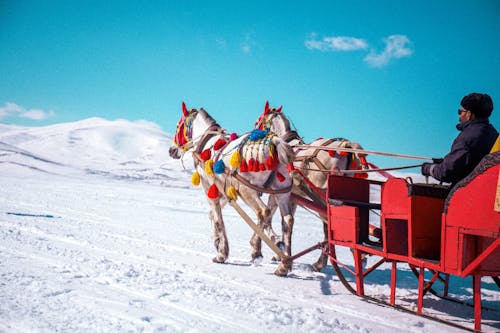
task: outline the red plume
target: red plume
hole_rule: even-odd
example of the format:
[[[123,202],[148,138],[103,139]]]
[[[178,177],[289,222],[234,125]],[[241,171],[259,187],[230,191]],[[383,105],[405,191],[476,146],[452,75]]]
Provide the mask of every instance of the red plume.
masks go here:
[[[280,107],[275,110],[275,112],[279,113],[280,111],[281,113],[282,107],[281,105]]]
[[[270,113],[269,112],[269,103],[270,102],[266,101],[264,112],[264,114]]]
[[[184,102],[182,102],[182,111],[185,117],[187,117],[189,113],[189,111],[188,111]]]

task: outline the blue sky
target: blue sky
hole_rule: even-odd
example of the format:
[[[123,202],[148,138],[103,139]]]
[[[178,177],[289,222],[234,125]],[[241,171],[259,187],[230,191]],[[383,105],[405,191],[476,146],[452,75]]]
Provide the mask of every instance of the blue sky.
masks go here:
[[[0,1],[0,123],[35,126],[79,120],[95,116],[110,119],[149,120],[157,123],[167,132],[173,132],[181,111],[181,102],[185,101],[189,107],[204,107],[224,128],[241,133],[250,130],[268,99],[273,107],[281,105],[307,142],[319,137],[343,137],[359,142],[367,149],[434,157],[444,156],[458,132],[455,128],[460,99],[470,91],[485,92],[500,106],[500,1],[141,1]],[[500,110],[494,110],[491,122],[499,129]]]

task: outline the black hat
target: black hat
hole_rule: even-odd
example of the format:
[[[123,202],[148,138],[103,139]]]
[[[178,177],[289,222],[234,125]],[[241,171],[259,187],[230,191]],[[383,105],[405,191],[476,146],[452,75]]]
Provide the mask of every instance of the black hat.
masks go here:
[[[476,93],[471,93],[465,96],[464,96],[461,102],[461,106],[466,110],[470,111],[478,118],[489,118],[492,112],[493,108],[493,104],[492,100],[490,96],[486,94]]]

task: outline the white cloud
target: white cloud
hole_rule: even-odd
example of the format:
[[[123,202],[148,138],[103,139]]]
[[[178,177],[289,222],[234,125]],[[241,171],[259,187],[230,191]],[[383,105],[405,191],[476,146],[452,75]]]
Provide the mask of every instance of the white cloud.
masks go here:
[[[413,54],[413,50],[411,47],[411,43],[408,37],[404,35],[392,35],[384,39],[386,46],[384,50],[380,54],[373,50],[364,58],[364,61],[374,67],[382,67],[388,64],[391,59],[397,59],[409,56]]]
[[[26,109],[23,107],[11,102],[5,102],[4,106],[0,107],[0,120],[10,116],[15,117],[27,118],[34,120],[42,120],[55,114],[51,111],[47,112],[43,110],[39,109]]]
[[[367,49],[368,45],[366,41],[362,39],[353,37],[341,36],[328,37],[324,37],[320,40],[316,39],[317,36],[314,32],[305,42],[305,46],[309,49],[313,50],[328,51],[353,51]]]
[[[403,35],[392,35],[383,39],[385,45],[385,49],[379,53],[373,48],[364,59],[364,61],[373,67],[382,67],[388,64],[391,59],[395,59],[412,56],[413,52],[411,42],[407,36]],[[322,39],[318,39],[316,33],[311,33],[308,39],[304,41],[306,48],[313,50],[318,50],[323,52],[332,51],[342,51],[346,52],[350,51],[365,50],[369,48],[369,45],[367,41],[361,38],[350,37],[346,36],[339,36],[323,37]]]

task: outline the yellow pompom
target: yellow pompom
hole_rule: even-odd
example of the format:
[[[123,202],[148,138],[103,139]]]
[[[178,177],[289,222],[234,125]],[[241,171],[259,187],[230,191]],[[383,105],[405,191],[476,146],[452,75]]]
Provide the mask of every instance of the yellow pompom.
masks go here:
[[[237,192],[235,188],[233,187],[235,186],[230,186],[226,191],[227,196],[232,200],[237,200]]]
[[[231,157],[229,163],[232,168],[235,169],[239,167],[241,163],[241,157],[239,152],[238,150],[234,152]]]
[[[213,160],[210,159],[205,162],[205,171],[208,176],[214,177],[213,167],[214,163]]]
[[[196,171],[192,174],[191,181],[194,186],[199,186],[200,182],[200,176],[198,172]]]

